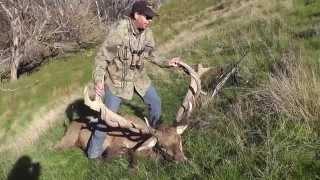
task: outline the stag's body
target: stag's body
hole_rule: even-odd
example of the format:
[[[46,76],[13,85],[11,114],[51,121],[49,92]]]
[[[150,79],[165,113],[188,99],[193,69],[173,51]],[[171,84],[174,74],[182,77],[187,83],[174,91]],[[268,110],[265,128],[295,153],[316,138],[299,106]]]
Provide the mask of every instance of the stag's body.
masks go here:
[[[129,153],[133,153],[133,155],[146,156],[154,159],[158,159],[162,158],[161,149],[153,148],[144,142],[151,138],[151,135],[144,134],[131,132],[123,128],[118,128],[110,127],[106,129],[107,137],[103,144],[104,153],[105,157],[111,158],[112,157],[124,155]],[[56,146],[57,149],[65,149],[77,147],[82,149],[85,152],[87,148],[88,144],[92,131],[89,124],[84,122],[76,121],[72,121],[65,135],[61,140]],[[177,131],[177,127],[163,126],[165,125],[159,127],[157,131],[157,137],[159,142],[166,150],[166,155],[176,161],[183,161],[186,159],[183,152],[182,148],[181,135]],[[135,117],[128,118],[134,123],[143,125],[143,121]]]

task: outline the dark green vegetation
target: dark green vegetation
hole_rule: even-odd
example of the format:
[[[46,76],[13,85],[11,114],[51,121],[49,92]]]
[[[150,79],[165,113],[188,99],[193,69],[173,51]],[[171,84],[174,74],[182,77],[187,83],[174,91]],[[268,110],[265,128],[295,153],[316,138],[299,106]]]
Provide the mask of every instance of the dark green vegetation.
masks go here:
[[[41,179],[211,179],[320,179],[320,121],[320,79],[320,68],[319,64],[320,54],[320,2],[315,0],[253,1],[226,2],[221,6],[218,1],[195,1],[175,0],[163,7],[160,12],[162,16],[155,23],[154,29],[160,46],[164,45],[179,34],[184,33],[189,35],[184,40],[198,34],[204,34],[180,48],[172,48],[168,56],[180,55],[189,63],[204,63],[227,69],[229,64],[236,62],[244,52],[249,52],[239,67],[238,74],[228,82],[221,93],[210,104],[199,109],[194,113],[191,121],[193,125],[183,137],[185,153],[191,162],[184,164],[175,164],[167,162],[157,162],[150,160],[141,160],[135,177],[128,170],[128,162],[124,157],[103,163],[89,161],[80,150],[70,150],[60,153],[51,149],[63,134],[65,115],[56,118],[60,119],[33,145],[26,148],[19,155],[15,153],[1,152],[0,163],[0,179],[5,178],[10,172],[14,163],[22,156],[26,155],[36,162],[40,162],[41,172]],[[25,127],[41,106],[55,107],[51,102],[74,91],[79,91],[90,78],[91,61],[94,54],[91,50],[64,58],[53,64],[48,64],[38,72],[23,78],[15,84],[5,85],[11,87],[26,87],[39,80],[35,87],[18,90],[10,94],[1,92],[0,111],[0,128],[9,134],[0,136],[3,140]],[[162,97],[164,109],[163,116],[165,123],[170,123],[183,96],[187,81],[182,75],[165,70],[171,75],[161,77],[152,73],[152,78]],[[133,101],[127,103],[121,108],[121,113],[145,113],[144,107],[136,96]],[[223,10],[225,15],[214,20],[215,12]],[[209,81],[204,81],[206,87],[211,87]],[[15,108],[20,113],[15,113]],[[251,2],[251,6],[245,5]]]

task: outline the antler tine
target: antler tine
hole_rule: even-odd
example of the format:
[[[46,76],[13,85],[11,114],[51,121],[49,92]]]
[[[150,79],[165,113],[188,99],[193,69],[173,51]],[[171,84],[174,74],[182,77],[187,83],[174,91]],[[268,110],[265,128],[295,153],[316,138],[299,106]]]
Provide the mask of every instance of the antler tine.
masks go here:
[[[184,68],[191,77],[191,80],[189,88],[181,106],[178,111],[176,117],[176,122],[181,122],[182,119],[190,117],[192,110],[196,103],[196,100],[199,96],[201,92],[201,81],[198,73],[188,65],[187,64],[183,62],[179,62],[179,66]]]
[[[150,133],[150,134],[155,135],[157,134],[157,130],[155,129],[151,126],[150,127],[149,120],[145,117],[144,116],[145,124],[146,124],[148,129]]]
[[[116,113],[107,108],[102,101],[100,97],[95,95],[95,92],[90,92],[89,88],[91,87],[85,87],[84,92],[84,100],[85,104],[91,108],[93,110],[100,112],[101,116],[101,118],[108,126],[115,127],[119,127],[124,128],[136,133],[149,134],[153,134],[155,133],[152,128],[146,127],[148,126],[143,126],[140,124],[135,123],[130,121]]]

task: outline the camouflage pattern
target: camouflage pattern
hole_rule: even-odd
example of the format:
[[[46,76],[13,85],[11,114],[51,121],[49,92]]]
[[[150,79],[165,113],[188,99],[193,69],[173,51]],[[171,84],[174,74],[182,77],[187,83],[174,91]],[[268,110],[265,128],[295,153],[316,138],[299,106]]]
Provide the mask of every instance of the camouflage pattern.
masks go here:
[[[104,82],[107,88],[115,95],[125,99],[131,99],[135,88],[139,95],[144,96],[148,88],[152,84],[144,68],[144,61],[147,60],[156,64],[162,67],[167,67],[169,63],[159,56],[154,52],[155,44],[151,29],[147,29],[141,32],[135,28],[131,19],[127,18],[122,20],[113,26],[111,28],[104,42],[98,52],[95,59],[95,68],[93,72],[93,77],[95,82],[99,81]]]

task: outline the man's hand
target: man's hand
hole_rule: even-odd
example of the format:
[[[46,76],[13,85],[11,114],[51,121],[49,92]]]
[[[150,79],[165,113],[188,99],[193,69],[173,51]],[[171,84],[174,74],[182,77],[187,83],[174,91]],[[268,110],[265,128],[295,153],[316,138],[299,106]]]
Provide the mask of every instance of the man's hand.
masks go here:
[[[104,83],[101,81],[97,81],[95,84],[95,89],[96,95],[101,96],[99,97],[103,97],[105,92]]]
[[[180,57],[176,57],[172,58],[171,60],[169,60],[168,64],[170,65],[168,66],[174,67],[178,67],[178,63],[182,61]]]

